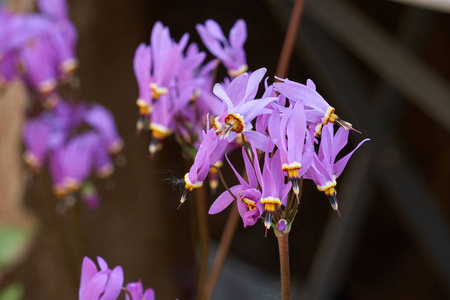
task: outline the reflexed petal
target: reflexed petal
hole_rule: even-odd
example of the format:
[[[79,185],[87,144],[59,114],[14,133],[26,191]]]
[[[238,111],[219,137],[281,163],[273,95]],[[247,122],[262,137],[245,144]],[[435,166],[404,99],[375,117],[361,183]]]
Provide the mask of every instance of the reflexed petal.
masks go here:
[[[230,43],[233,48],[242,48],[247,38],[247,30],[245,21],[241,19],[238,19],[231,29],[229,37]]]
[[[219,196],[211,206],[208,213],[210,214],[214,214],[218,213],[222,211],[226,208],[233,202],[234,198],[230,193],[226,190]],[[230,188],[231,192],[236,196],[243,188],[241,185],[237,185]]]
[[[336,178],[339,177],[346,165],[348,161],[353,154],[361,145],[367,141],[371,140],[369,139],[365,139],[359,143],[355,149],[339,160],[334,166],[334,171]]]

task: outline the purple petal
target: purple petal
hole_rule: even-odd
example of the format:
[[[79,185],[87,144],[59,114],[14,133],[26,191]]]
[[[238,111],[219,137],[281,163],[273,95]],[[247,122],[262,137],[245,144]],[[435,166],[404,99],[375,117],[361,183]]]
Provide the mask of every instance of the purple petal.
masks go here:
[[[355,149],[339,160],[334,166],[334,175],[337,177],[335,178],[339,177],[346,165],[348,161],[352,155],[361,145],[367,141],[371,140],[369,139],[365,139],[359,143]]]
[[[101,299],[100,296],[104,291],[108,280],[108,276],[109,275],[97,273],[87,284],[88,285],[81,290],[80,288],[79,296],[79,300],[94,300]]]
[[[89,258],[88,257],[84,257],[82,264],[81,274],[80,285],[80,294],[82,289],[87,286],[87,284],[94,276],[98,271],[96,266],[94,262]]]
[[[121,292],[124,279],[124,275],[123,270],[121,266],[116,266],[113,270],[109,277],[108,281],[106,285],[104,293],[100,298],[100,300],[114,300],[118,298]]]
[[[226,208],[233,202],[234,198],[234,197],[230,195],[230,193],[226,190],[219,196],[211,206],[208,213],[210,214],[214,214],[218,213],[222,211]],[[236,196],[243,188],[241,185],[237,185],[230,188],[231,192]]]

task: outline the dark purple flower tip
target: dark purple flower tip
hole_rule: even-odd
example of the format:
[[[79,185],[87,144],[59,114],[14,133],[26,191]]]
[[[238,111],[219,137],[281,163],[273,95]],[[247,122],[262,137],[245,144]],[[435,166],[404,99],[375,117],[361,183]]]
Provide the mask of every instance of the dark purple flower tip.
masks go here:
[[[286,231],[287,227],[287,221],[285,219],[281,219],[277,224],[277,230],[282,233]]]

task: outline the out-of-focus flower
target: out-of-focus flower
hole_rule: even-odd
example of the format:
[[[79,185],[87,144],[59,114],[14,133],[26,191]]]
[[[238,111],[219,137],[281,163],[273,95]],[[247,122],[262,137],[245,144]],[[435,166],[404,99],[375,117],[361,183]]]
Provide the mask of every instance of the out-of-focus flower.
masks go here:
[[[98,270],[94,262],[87,257],[84,257],[82,265],[79,293],[79,300],[114,300],[118,298],[121,292],[124,280],[124,274],[121,266],[117,266],[112,270],[108,268],[108,265],[105,260],[97,256],[97,260],[101,270]]]
[[[344,147],[347,144],[349,132],[340,127],[335,135],[332,123],[324,126],[322,131],[318,154],[314,152],[312,164],[305,175],[305,178],[313,180],[317,186],[318,190],[323,191],[328,198],[333,209],[338,211],[338,205],[336,187],[336,180],[342,173],[348,161],[352,155],[362,144],[371,139],[365,139],[358,144],[356,148],[336,162],[336,158],[338,154]]]
[[[125,300],[154,300],[155,298],[155,294],[153,289],[149,288],[144,291],[141,280],[137,282],[129,283],[126,285],[126,289],[130,294],[132,298],[130,299],[128,294],[126,292],[125,296]]]
[[[211,53],[221,60],[227,69],[230,76],[234,78],[247,71],[248,69],[245,51],[243,47],[247,37],[247,30],[245,21],[241,19],[237,20],[230,31],[229,40],[225,37],[219,25],[213,20],[210,19],[205,21],[205,25],[199,24],[196,25],[196,29],[205,45]]]

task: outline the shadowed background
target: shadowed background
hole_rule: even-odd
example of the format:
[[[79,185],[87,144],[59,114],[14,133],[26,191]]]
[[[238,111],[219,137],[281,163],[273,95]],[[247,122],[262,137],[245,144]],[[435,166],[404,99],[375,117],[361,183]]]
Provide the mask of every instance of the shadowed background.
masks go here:
[[[449,295],[450,262],[444,254],[449,252],[448,224],[450,217],[450,154],[449,123],[434,112],[445,112],[450,108],[449,78],[450,20],[445,13],[412,7],[388,1],[322,1],[307,1],[296,49],[288,74],[290,79],[302,82],[311,77],[322,95],[335,107],[340,117],[353,123],[363,134],[350,133],[352,145],[367,137],[373,139],[356,152],[339,182],[338,188],[342,219],[332,210],[325,196],[318,192],[312,183],[305,181],[303,199],[290,236],[293,299],[443,299]],[[112,267],[118,265],[124,267],[125,283],[142,279],[144,286],[155,288],[157,299],[188,299],[195,293],[195,221],[188,216],[195,205],[190,198],[178,211],[179,190],[173,188],[168,179],[183,177],[185,170],[178,145],[170,138],[153,160],[149,160],[148,147],[151,135],[147,132],[135,137],[137,87],[132,68],[133,52],[141,42],[148,43],[152,25],[160,19],[170,30],[171,34],[177,41],[185,31],[190,33],[192,41],[201,43],[194,26],[210,18],[216,19],[226,33],[238,18],[246,19],[248,31],[246,46],[249,70],[266,67],[270,76],[274,75],[291,5],[291,1],[118,1],[80,1],[70,1],[70,15],[79,32],[78,56],[80,61],[80,99],[100,102],[112,111],[125,144],[122,156],[126,161],[107,182],[98,182],[102,203],[98,211],[91,211],[81,204],[80,212],[87,257],[102,256]],[[43,174],[30,182],[25,199],[28,205],[42,220],[40,233],[25,258],[1,278],[0,285],[15,281],[24,283],[26,290],[25,299],[76,299],[77,292],[64,272],[62,255],[49,216],[53,200],[48,175]],[[233,286],[219,285],[212,299],[244,299],[279,299],[279,266],[277,244],[272,232],[265,238],[262,223],[244,230],[240,223],[231,251],[233,269],[224,270],[222,282]],[[219,239],[228,211],[209,218],[213,242]],[[413,78],[418,72],[416,86],[409,84],[408,78]],[[259,273],[274,281],[258,281]],[[231,170],[225,165],[224,174],[231,178]],[[66,223],[73,224],[74,218],[67,216]],[[440,96],[448,100],[437,104]]]

